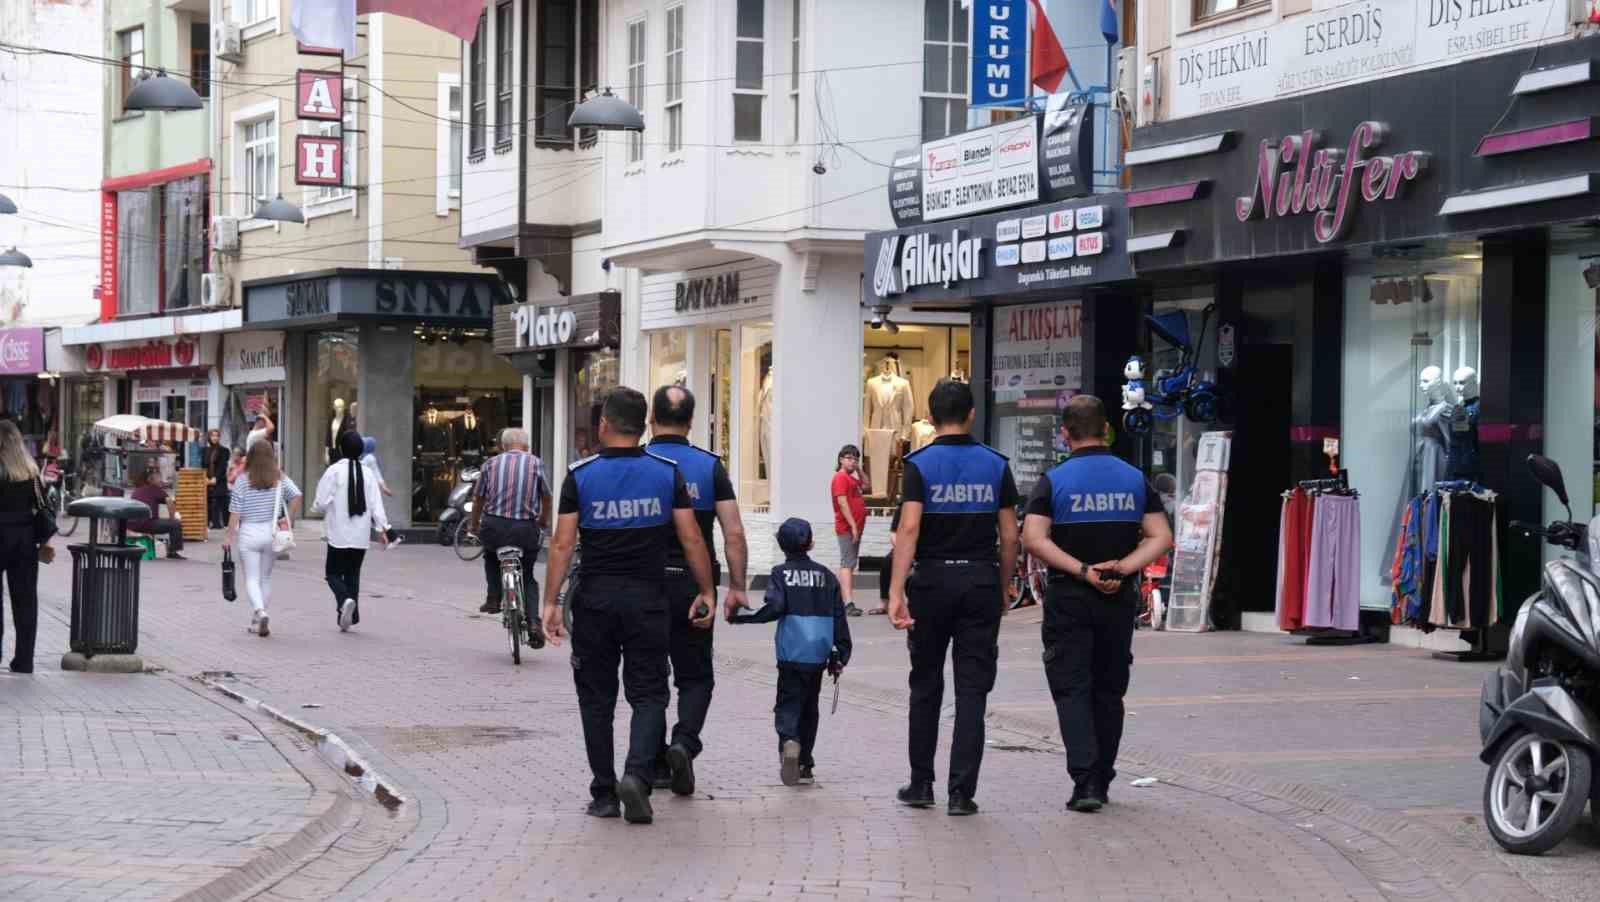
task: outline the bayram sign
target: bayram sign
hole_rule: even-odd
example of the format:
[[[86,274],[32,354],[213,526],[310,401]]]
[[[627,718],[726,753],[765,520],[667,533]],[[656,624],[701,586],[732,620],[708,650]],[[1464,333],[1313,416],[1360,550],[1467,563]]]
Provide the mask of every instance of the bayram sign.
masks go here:
[[[1370,203],[1395,199],[1405,183],[1418,178],[1425,170],[1430,155],[1419,150],[1389,155],[1365,155],[1381,144],[1388,131],[1382,123],[1367,121],[1355,127],[1344,150],[1316,147],[1320,135],[1313,130],[1286,136],[1275,146],[1267,139],[1259,144],[1255,184],[1249,196],[1236,198],[1235,213],[1239,222],[1308,213],[1313,214],[1313,232],[1319,244],[1338,240],[1348,229],[1357,200]]]

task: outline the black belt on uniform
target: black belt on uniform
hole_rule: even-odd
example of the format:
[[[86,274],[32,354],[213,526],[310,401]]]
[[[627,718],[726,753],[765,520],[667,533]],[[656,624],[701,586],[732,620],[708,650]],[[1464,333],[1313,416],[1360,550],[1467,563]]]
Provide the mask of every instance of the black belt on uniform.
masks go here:
[[[913,564],[957,567],[980,566],[989,566],[998,567],[998,562],[993,560],[969,559],[920,559]]]

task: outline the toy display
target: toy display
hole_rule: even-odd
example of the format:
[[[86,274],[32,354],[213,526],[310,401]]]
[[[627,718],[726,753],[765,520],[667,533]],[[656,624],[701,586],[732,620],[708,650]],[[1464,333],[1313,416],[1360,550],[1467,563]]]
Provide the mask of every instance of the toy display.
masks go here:
[[[1127,383],[1123,387],[1124,428],[1131,434],[1144,435],[1150,432],[1156,419],[1171,420],[1181,414],[1198,423],[1207,424],[1217,421],[1220,398],[1217,385],[1203,377],[1196,364],[1198,349],[1202,346],[1214,307],[1208,306],[1203,313],[1199,337],[1193,344],[1189,343],[1187,314],[1181,311],[1145,316],[1146,321],[1155,335],[1180,350],[1181,356],[1177,369],[1157,371],[1149,389],[1145,383],[1142,358],[1132,356],[1123,370]]]

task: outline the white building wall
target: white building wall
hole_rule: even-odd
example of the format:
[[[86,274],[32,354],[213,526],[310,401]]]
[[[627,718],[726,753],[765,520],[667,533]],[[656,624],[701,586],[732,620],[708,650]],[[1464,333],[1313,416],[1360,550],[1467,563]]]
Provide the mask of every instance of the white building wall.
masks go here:
[[[73,324],[88,322],[99,313],[99,301],[92,292],[99,281],[98,231],[104,124],[100,115],[101,81],[89,66],[53,55],[0,54],[0,117],[14,125],[0,135],[0,185],[20,210],[16,216],[0,216],[0,249],[16,246],[34,260],[32,269],[0,268],[0,322],[19,320],[36,323]],[[47,47],[97,56],[103,51],[103,5],[95,0],[10,0],[0,4],[0,39],[17,45]],[[62,77],[66,65],[72,77]]]

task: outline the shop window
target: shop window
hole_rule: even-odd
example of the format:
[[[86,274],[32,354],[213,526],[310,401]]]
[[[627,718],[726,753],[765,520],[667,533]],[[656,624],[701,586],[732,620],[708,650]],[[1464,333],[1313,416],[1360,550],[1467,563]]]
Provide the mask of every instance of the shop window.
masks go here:
[[[687,386],[689,382],[688,367],[688,355],[689,333],[684,330],[674,330],[650,333],[650,349],[651,373],[649,383],[650,390],[669,385]]]
[[[970,369],[970,328],[962,326],[899,324],[897,330],[864,326],[862,385],[863,466],[869,482],[867,494],[875,505],[897,502],[904,455],[932,441],[934,430],[929,419],[927,398],[935,383],[946,377],[967,380]]]
[[[470,106],[468,123],[469,151],[469,160],[475,163],[481,161],[485,154],[487,108],[486,95],[486,15],[480,15],[473,40],[469,44],[469,76]]]
[[[338,459],[337,438],[345,430],[359,427],[360,336],[355,330],[315,332],[309,337],[308,360],[310,376],[306,388],[306,409],[304,421],[305,483],[314,487],[328,465]],[[379,456],[407,455],[408,448],[379,448]],[[279,425],[281,442],[282,420],[273,420]]]
[[[740,483],[739,497],[757,505],[766,505],[770,499],[770,483],[775,465],[772,427],[776,401],[773,361],[772,328],[770,322],[740,326],[738,373],[738,404],[752,415],[739,414],[736,424],[738,431],[734,438],[737,467],[735,477]]]
[[[282,386],[231,386],[228,391],[221,418],[222,442],[229,447],[244,450],[244,444],[258,416],[265,415],[274,423],[279,431],[276,441],[281,445],[285,426],[281,413]]]
[[[960,0],[924,0],[923,79],[921,102],[922,139],[932,141],[965,130],[967,117],[968,12]]]
[[[1544,431],[1544,453],[1561,465],[1575,520],[1584,521],[1600,513],[1600,469],[1595,465],[1600,459],[1600,344],[1596,339],[1600,310],[1600,260],[1595,256],[1600,250],[1591,244],[1569,248],[1553,247],[1549,260],[1548,283],[1549,296],[1545,358],[1546,398],[1542,420]],[[1565,510],[1552,493],[1544,492],[1544,521],[1566,519]],[[1546,557],[1559,557],[1560,549],[1545,548]]]
[[[646,21],[642,17],[627,24],[628,40],[627,77],[627,101],[637,109],[644,110],[644,93],[646,70]],[[627,160],[630,164],[643,161],[643,135],[637,132],[629,132],[628,137],[628,153]]]
[[[713,336],[713,361],[710,414],[711,449],[726,461],[732,461],[731,437],[733,372],[732,329],[718,329]]]
[[[665,115],[667,127],[667,153],[672,154],[681,151],[683,144],[683,123],[684,119],[683,80],[685,54],[684,35],[685,6],[681,4],[667,8],[665,16],[666,25],[665,80]]]
[[[476,466],[499,451],[498,438],[502,429],[522,425],[521,374],[502,357],[495,354],[488,335],[479,331],[417,329],[415,338],[414,361],[413,522],[435,522],[446,508],[449,493],[458,482],[462,469]]]
[[[736,17],[735,76],[733,99],[734,139],[738,141],[760,142],[762,138],[763,106],[765,98],[764,70],[765,36],[764,8],[765,0],[738,0]]]
[[[1364,607],[1389,608],[1389,577],[1405,502],[1449,477],[1464,460],[1451,457],[1456,445],[1450,433],[1449,409],[1459,402],[1451,383],[1460,368],[1480,369],[1480,254],[1473,245],[1449,255],[1386,266],[1381,258],[1365,271],[1349,271],[1346,279],[1340,465],[1349,471],[1350,484],[1361,493],[1361,588]]]
[[[571,427],[571,433],[568,437],[568,461],[577,461],[598,451],[599,445],[596,433],[600,410],[606,393],[618,385],[620,370],[618,353],[614,350],[603,349],[594,351],[574,351],[569,355],[571,370],[569,382]]]

